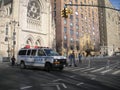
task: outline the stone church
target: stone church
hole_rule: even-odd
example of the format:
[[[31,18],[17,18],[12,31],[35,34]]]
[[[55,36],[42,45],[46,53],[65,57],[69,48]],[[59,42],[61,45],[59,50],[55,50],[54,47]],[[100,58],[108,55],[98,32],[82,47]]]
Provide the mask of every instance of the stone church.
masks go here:
[[[33,48],[37,46],[46,47],[55,48],[55,25],[52,17],[52,13],[50,0],[0,0],[0,56],[3,57],[10,57],[13,55],[15,55],[16,56],[19,49],[25,47],[29,47]]]

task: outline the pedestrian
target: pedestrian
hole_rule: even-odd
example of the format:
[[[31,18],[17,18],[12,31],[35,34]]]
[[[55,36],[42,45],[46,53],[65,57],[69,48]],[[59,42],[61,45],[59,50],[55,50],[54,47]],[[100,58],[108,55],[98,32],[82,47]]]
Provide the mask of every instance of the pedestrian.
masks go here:
[[[79,63],[83,63],[82,62],[81,60],[82,56],[80,52],[78,56],[79,60]]]
[[[11,59],[12,63],[12,66],[16,65],[15,64],[15,60],[16,60],[14,56],[13,55]]]
[[[75,54],[73,50],[72,52],[69,56],[70,64],[69,66],[72,66],[72,62],[76,68],[77,66],[75,63]]]

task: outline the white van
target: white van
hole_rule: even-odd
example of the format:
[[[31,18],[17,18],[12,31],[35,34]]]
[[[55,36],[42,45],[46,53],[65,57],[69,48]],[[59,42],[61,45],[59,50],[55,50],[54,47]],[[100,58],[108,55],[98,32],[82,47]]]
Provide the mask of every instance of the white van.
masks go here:
[[[20,49],[17,56],[17,64],[21,65],[20,66],[20,68],[24,69],[25,68],[28,66],[42,67],[46,70],[49,71],[53,69],[54,68],[56,68],[60,70],[63,70],[64,66],[66,66],[66,57],[62,56],[61,56],[56,52],[49,48],[44,48],[40,47],[42,48],[37,48],[33,49],[27,48]]]

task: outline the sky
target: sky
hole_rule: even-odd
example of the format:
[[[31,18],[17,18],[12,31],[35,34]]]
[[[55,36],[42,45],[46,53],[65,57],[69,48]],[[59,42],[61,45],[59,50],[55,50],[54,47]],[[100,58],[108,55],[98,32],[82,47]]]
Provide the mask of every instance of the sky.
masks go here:
[[[120,0],[110,0],[114,7],[118,9],[119,8],[120,10]]]

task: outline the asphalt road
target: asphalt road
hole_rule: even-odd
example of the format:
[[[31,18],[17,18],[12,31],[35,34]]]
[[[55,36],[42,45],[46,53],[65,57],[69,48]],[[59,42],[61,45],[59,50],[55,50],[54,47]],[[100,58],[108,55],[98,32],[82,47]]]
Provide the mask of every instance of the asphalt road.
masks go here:
[[[1,63],[0,66],[0,90],[95,90],[93,89],[100,90],[120,90],[120,74],[112,74],[114,70],[115,73],[115,69],[115,68],[112,68],[113,69],[108,73],[104,71],[105,70],[106,70],[104,67],[106,65],[107,61],[103,61],[102,59],[99,63],[101,62],[101,66],[97,67],[98,62],[92,61],[91,65],[94,64],[94,65],[90,67],[86,67],[88,62],[85,63],[77,67],[67,67],[62,71],[55,71],[47,72],[41,69],[30,68],[28,69],[20,69],[19,66],[15,66],[13,67],[6,63]],[[100,69],[93,69],[94,68],[103,68],[105,69],[101,69],[101,70],[102,71],[97,72],[94,70],[100,70]],[[115,62],[110,62],[110,64],[114,64],[116,62],[114,61]],[[118,72],[119,70],[119,68],[116,69]],[[105,62],[105,65],[103,65],[103,62]],[[99,72],[104,72],[103,71],[106,73],[101,73]],[[108,68],[107,70],[111,69],[111,68]],[[96,62],[96,66],[95,64]],[[95,72],[92,72],[93,71]]]

